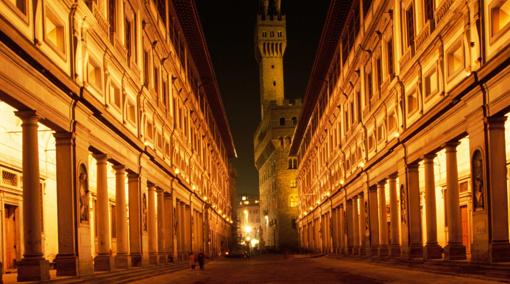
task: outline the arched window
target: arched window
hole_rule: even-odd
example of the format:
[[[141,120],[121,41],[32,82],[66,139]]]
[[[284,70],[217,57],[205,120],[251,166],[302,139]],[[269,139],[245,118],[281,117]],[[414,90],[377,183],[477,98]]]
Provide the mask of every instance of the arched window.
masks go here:
[[[288,161],[288,169],[293,169],[293,161],[294,160],[290,159]]]
[[[285,119],[286,118],[282,117],[280,119],[280,126],[284,126],[285,124]]]

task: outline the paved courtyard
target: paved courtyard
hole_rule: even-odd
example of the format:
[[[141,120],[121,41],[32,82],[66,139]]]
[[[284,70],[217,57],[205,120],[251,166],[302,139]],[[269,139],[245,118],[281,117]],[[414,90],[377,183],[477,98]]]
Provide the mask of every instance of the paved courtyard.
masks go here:
[[[379,283],[453,283],[457,284],[464,283],[499,283],[481,278],[471,278],[467,276],[460,276],[444,274],[437,274],[406,268],[387,267],[387,265],[370,263],[362,261],[343,259],[333,259],[325,257],[314,258],[306,257],[294,257],[285,259],[281,256],[261,256],[249,259],[223,259],[206,264],[206,271],[195,271],[187,270],[145,279],[136,283],[146,284],[167,283],[192,283],[196,284],[207,283],[288,283]]]

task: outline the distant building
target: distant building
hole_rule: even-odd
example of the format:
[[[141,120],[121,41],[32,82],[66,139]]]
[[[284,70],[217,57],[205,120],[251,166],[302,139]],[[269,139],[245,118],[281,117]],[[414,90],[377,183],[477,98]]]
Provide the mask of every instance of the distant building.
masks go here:
[[[297,248],[297,232],[295,223],[298,213],[297,209],[298,205],[296,182],[295,180],[297,164],[296,159],[288,157],[292,137],[301,109],[301,100],[285,100],[284,91],[283,58],[286,46],[286,20],[281,8],[281,1],[260,1],[257,19],[255,40],[256,58],[259,64],[260,76],[261,121],[254,135],[255,165],[259,174],[259,184],[262,227],[262,238],[266,246],[277,249],[286,248],[292,249]]]
[[[237,239],[242,243],[250,243],[252,247],[258,246],[260,239],[261,226],[260,209],[260,204],[258,198],[254,197],[242,196],[240,200],[237,205],[237,219],[236,221],[238,225],[237,234]]]

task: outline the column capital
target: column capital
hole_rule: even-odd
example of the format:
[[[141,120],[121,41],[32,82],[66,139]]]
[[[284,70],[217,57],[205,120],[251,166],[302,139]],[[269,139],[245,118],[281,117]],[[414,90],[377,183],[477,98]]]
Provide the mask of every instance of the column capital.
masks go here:
[[[386,179],[384,179],[378,182],[377,183],[378,189],[380,187],[384,187],[386,183]]]
[[[22,120],[23,124],[37,124],[40,118],[36,113],[34,110],[18,110],[20,111],[15,111],[14,114]]]
[[[102,163],[106,163],[107,162],[108,156],[106,154],[100,153],[94,153],[93,156],[96,160],[98,164]]]
[[[396,181],[396,180],[398,176],[398,172],[394,173],[393,173],[388,176],[388,180],[389,182],[393,182]]]
[[[459,141],[453,140],[455,141],[450,141],[445,143],[443,146],[448,154],[449,151],[450,152],[456,152],[456,149],[460,143]]]
[[[138,180],[140,179],[140,175],[136,173],[129,171],[128,170],[127,178],[128,176],[128,180]]]
[[[433,162],[433,160],[436,156],[436,153],[427,153],[429,154],[425,154],[423,157],[424,163],[431,162]]]
[[[495,117],[489,117],[487,120],[488,125],[489,129],[496,129],[500,128],[504,129],[504,126],[507,119],[505,116],[497,116]]]
[[[116,172],[116,174],[124,174],[125,172],[125,166],[121,164],[115,164],[117,165],[113,165],[113,168]]]
[[[406,166],[409,172],[410,171],[418,171],[419,167],[419,164],[416,162],[412,162],[414,163],[407,164]]]
[[[68,142],[69,144],[74,137],[74,135],[72,132],[62,131],[58,131],[54,133],[53,134],[57,144],[60,143],[65,143]]]

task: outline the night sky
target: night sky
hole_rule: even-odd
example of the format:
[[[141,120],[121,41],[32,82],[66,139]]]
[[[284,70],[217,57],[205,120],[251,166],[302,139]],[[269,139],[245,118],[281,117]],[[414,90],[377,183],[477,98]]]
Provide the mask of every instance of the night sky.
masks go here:
[[[259,76],[258,64],[255,59],[254,42],[254,33],[258,0],[196,0],[206,38],[223,99],[238,154],[238,158],[232,162],[238,173],[237,184],[237,195],[245,194],[258,195],[258,178],[253,159],[253,135],[260,119]],[[287,46],[284,62],[285,84],[285,98],[303,98],[329,3],[327,0],[309,1],[283,0],[282,6],[287,18]]]

